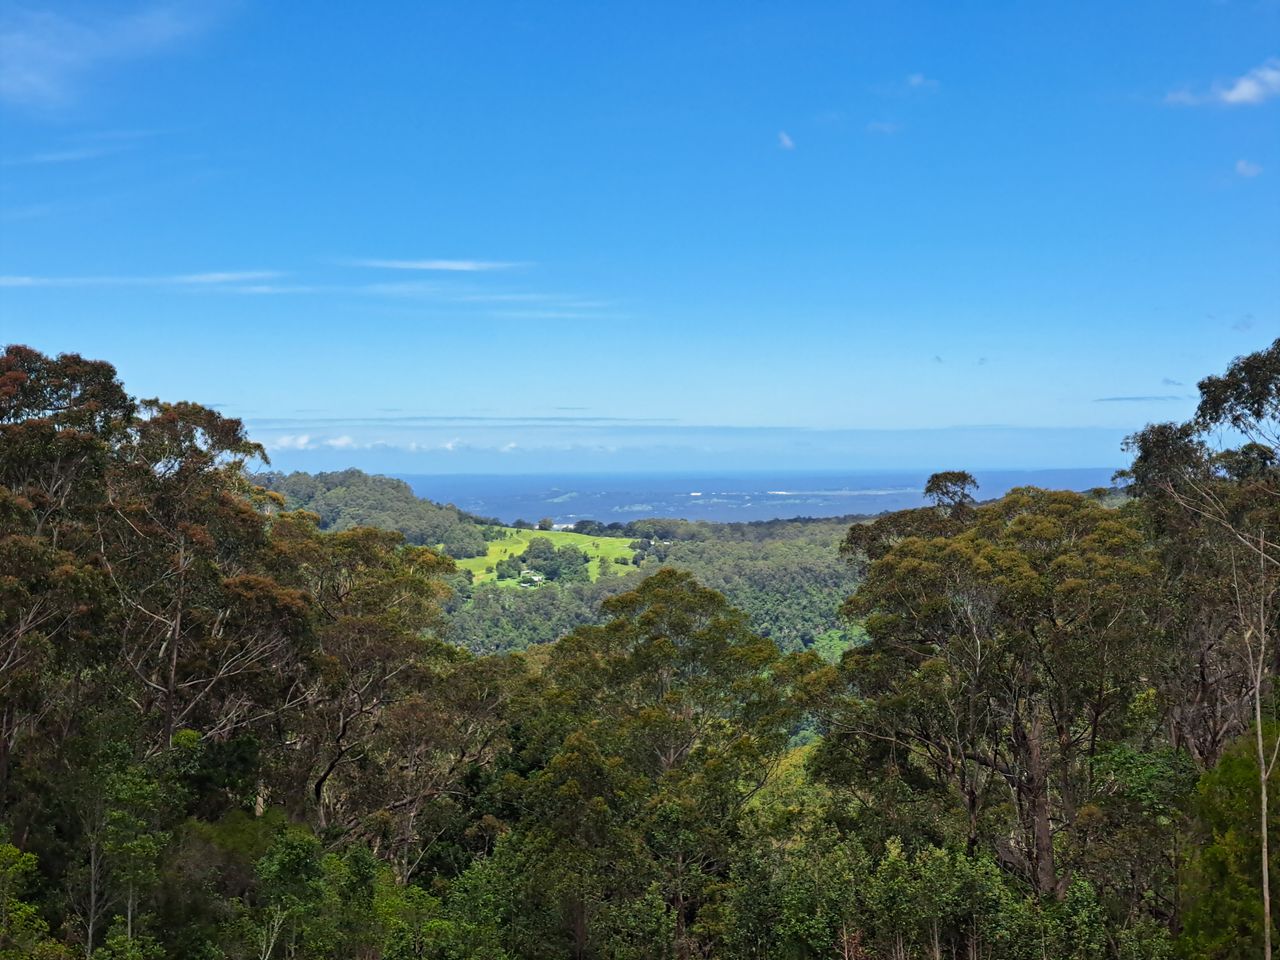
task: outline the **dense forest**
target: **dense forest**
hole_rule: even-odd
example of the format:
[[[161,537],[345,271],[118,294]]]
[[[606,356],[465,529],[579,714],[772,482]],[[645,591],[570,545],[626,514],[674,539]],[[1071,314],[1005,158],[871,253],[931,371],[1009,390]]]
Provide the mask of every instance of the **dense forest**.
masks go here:
[[[823,522],[713,530],[663,521],[633,531],[636,561],[612,575],[527,588],[470,582],[453,563],[450,531],[486,524],[432,504],[406,525],[374,505],[392,482],[351,474],[285,477],[250,473],[266,458],[239,422],[197,404],[132,398],[108,363],[10,346],[0,358],[0,960],[543,958],[717,958],[1229,960],[1272,956],[1280,743],[1274,676],[1280,664],[1280,340],[1199,383],[1200,403],[1190,422],[1151,425],[1130,438],[1125,498],[1026,488],[980,504],[965,472],[935,473],[926,490],[931,505],[844,526],[836,540]]]
[[[348,470],[318,474],[266,472],[251,477],[254,483],[283,496],[285,509],[306,511],[316,514],[319,529],[339,531],[361,526],[394,530],[401,533],[408,544],[436,546],[456,559],[484,554],[494,521],[474,516],[449,505],[441,505],[417,497],[403,480],[369,475],[358,469]]]
[[[601,600],[630,589],[639,582],[635,569],[651,573],[666,565],[692,572],[700,582],[720,592],[747,615],[752,629],[787,651],[812,648],[833,659],[861,633],[840,615],[840,604],[857,584],[856,572],[836,557],[837,547],[854,517],[735,523],[693,522],[675,519],[644,519],[608,525],[586,519],[575,524],[572,531],[630,547],[630,565],[596,567],[609,581],[596,584],[588,575],[588,558],[569,546],[552,549],[536,536],[522,552],[493,564],[498,580],[538,582],[538,590],[514,591],[492,581],[471,584],[463,572],[450,580],[448,639],[476,653],[504,653],[555,640],[579,625],[602,622]],[[432,546],[456,560],[485,555],[487,544],[503,540],[510,531],[496,522],[415,496],[405,481],[351,470],[321,474],[264,472],[249,476],[252,483],[284,496],[284,510],[313,512],[322,532],[366,526],[401,532],[408,544]],[[516,529],[533,528],[533,524],[517,521]]]
[[[605,565],[599,568],[608,574],[591,583],[586,580],[580,563],[554,564],[553,575],[534,590],[512,590],[500,583],[460,584],[450,604],[450,639],[476,653],[503,653],[553,641],[577,626],[603,622],[600,600],[634,588],[644,576],[670,566],[692,573],[702,584],[720,592],[747,617],[753,631],[773,641],[785,652],[812,649],[835,657],[861,632],[840,614],[840,605],[857,584],[857,572],[837,557],[837,549],[849,525],[849,520],[801,520],[743,524],[688,523],[681,521],[638,521],[617,532],[633,550],[630,566]],[[516,578],[525,561],[498,573]],[[544,574],[549,568],[535,564],[528,568]]]

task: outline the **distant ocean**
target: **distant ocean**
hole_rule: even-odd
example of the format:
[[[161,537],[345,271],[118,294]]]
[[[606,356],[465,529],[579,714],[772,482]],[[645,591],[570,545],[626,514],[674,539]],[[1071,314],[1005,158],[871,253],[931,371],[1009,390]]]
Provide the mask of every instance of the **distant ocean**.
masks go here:
[[[922,505],[922,490],[928,475],[924,472],[796,472],[734,472],[717,475],[648,474],[606,475],[400,475],[418,495],[508,523],[550,517],[560,525],[583,519],[624,522],[647,517],[678,517],[692,520],[741,521],[870,514]],[[975,471],[980,499],[995,498],[1017,486],[1029,485],[1079,491],[1110,485],[1114,467],[1030,471]]]

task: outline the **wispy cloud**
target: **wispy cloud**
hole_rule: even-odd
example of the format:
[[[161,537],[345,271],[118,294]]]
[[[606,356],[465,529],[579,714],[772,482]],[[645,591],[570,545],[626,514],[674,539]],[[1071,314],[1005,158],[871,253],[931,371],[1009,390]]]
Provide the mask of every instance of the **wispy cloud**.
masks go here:
[[[438,297],[442,291],[441,286],[436,283],[420,281],[402,281],[400,282],[385,282],[355,285],[345,288],[347,292],[352,292],[402,298]]]
[[[466,259],[421,259],[417,260],[395,259],[370,259],[351,260],[351,265],[381,269],[412,271],[463,272],[483,272],[509,269],[526,265],[518,262],[476,260]]]
[[[528,310],[508,310],[494,311],[490,315],[497,318],[520,320],[548,320],[555,319],[580,320],[625,319],[615,315],[606,316],[597,312],[568,309],[532,309]]]
[[[53,203],[35,203],[14,207],[0,208],[0,222],[15,222],[38,219],[52,215],[61,209],[59,204]]]
[[[500,292],[496,293],[470,293],[452,297],[453,301],[465,303],[508,304],[541,304],[574,309],[598,309],[613,306],[612,301],[584,298],[573,294],[522,292]]]
[[[543,416],[529,415],[513,415],[509,416],[464,414],[454,415],[410,415],[396,416],[320,416],[298,417],[249,417],[246,421],[262,429],[282,429],[307,432],[290,435],[312,437],[311,431],[333,428],[351,428],[373,426],[413,427],[418,426],[520,426],[524,427],[582,425],[614,425],[627,424],[638,425],[671,424],[679,422],[671,418],[643,418],[604,416],[566,415]]]
[[[1180,387],[1185,386],[1184,382],[1168,377],[1163,377],[1160,383],[1165,386]]]
[[[795,144],[791,136],[785,131],[780,130],[777,135],[779,147],[784,150],[794,150]]]
[[[107,64],[153,55],[206,28],[212,21],[211,13],[222,4],[167,2],[142,5],[127,15],[114,17],[97,14],[70,15],[6,4],[0,15],[0,99],[24,107],[55,107],[73,99],[91,74]]]
[[[521,292],[512,292],[508,293],[488,293],[466,294],[454,298],[461,302],[490,303],[538,303],[559,299],[556,295],[552,294]]]
[[[1138,402],[1166,402],[1177,401],[1185,399],[1182,395],[1132,395],[1130,396],[1116,396],[1095,398],[1093,402],[1097,403]]]
[[[1244,159],[1239,159],[1235,165],[1235,172],[1240,176],[1246,178],[1251,178],[1256,177],[1262,173],[1263,169],[1260,164]]]
[[[388,299],[413,303],[430,303],[443,308],[483,312],[484,316],[498,320],[590,320],[623,319],[619,314],[603,312],[616,306],[611,301],[561,293],[514,292],[510,293],[461,292],[441,282],[406,280],[397,282],[333,283],[292,277],[289,273],[273,270],[248,270],[240,271],[208,271],[166,275],[0,275],[0,290],[46,290],[108,288],[170,288],[242,296],[326,296]]]
[[[180,284],[212,284],[233,283],[269,279],[279,276],[278,272],[270,271],[251,271],[229,272],[223,271],[178,275],[163,279]]]
[[[56,165],[86,161],[119,153],[128,148],[124,145],[99,145],[48,151],[0,160],[0,166],[14,167]]]
[[[870,89],[878,95],[896,99],[907,97],[917,97],[935,92],[939,89],[940,85],[939,81],[921,72],[913,72],[895,79],[889,79],[873,84]]]
[[[1168,103],[1178,105],[1218,104],[1228,106],[1255,105],[1280,96],[1280,57],[1273,57],[1239,77],[1227,82],[1215,84],[1209,91],[1199,93],[1185,89],[1171,92],[1165,98]]]
[[[0,288],[108,287],[119,286],[199,286],[210,287],[231,284],[239,284],[279,277],[280,273],[273,271],[223,271],[163,276],[79,276],[57,277],[21,275],[0,275]]]
[[[865,129],[867,133],[875,135],[880,135],[884,136],[897,134],[902,129],[901,125],[895,122],[885,121],[871,121],[866,124]]]
[[[272,296],[313,294],[327,292],[327,287],[305,284],[246,284],[248,285],[220,286],[217,289],[239,294]]]

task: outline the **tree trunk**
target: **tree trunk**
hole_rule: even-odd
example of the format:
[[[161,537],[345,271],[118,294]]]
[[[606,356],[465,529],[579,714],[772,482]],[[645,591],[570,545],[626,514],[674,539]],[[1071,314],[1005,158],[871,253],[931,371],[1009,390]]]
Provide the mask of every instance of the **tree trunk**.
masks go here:
[[[1033,715],[1027,741],[1028,753],[1034,860],[1034,880],[1037,892],[1041,896],[1050,895],[1060,899],[1062,895],[1056,872],[1046,765],[1043,750],[1043,722],[1037,710]]]
[[[1260,789],[1259,802],[1261,871],[1263,919],[1264,960],[1272,960],[1272,926],[1269,863],[1268,782],[1269,765],[1267,761],[1262,723],[1261,694],[1261,669],[1257,670],[1255,677],[1254,701],[1256,744]]]
[[[575,896],[571,907],[574,944],[574,954],[575,960],[586,960],[588,943],[585,902],[581,896]]]

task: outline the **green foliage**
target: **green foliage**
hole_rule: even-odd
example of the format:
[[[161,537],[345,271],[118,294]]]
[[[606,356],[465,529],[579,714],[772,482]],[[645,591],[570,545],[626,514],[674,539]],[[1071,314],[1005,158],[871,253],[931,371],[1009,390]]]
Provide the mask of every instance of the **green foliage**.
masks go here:
[[[261,452],[238,422],[196,405],[130,399],[107,364],[10,347],[0,367],[0,960],[314,960],[762,958],[1224,960],[1263,951],[1263,846],[1280,825],[1273,791],[1265,824],[1258,761],[1275,766],[1274,638],[1280,589],[1276,414],[1279,344],[1202,383],[1202,404],[1192,424],[1154,426],[1135,440],[1134,482],[1123,502],[1028,488],[980,505],[965,472],[937,474],[927,486],[935,505],[869,520],[717,525],[658,519],[564,530],[500,529],[414,498],[406,486],[357,473],[269,476],[264,491],[244,471]],[[1226,424],[1249,438],[1236,450],[1211,450],[1207,431]],[[436,545],[461,554],[494,540],[458,568]],[[542,586],[512,589],[535,572]]]
[[[273,472],[254,475],[253,480],[269,490],[282,495],[288,510],[303,510],[318,515],[320,529],[338,531],[361,527],[371,527],[400,532],[409,544],[441,547],[448,555],[457,558],[483,556],[487,549],[486,525],[494,522],[465,513],[450,505],[442,505],[417,497],[406,482],[393,478],[370,475],[354,468],[342,471],[314,474],[296,472],[287,475]]]
[[[1258,762],[1250,735],[1232,745],[1214,768],[1203,775],[1196,786],[1192,805],[1193,831],[1181,887],[1184,915],[1184,930],[1180,945],[1185,956],[1229,960],[1262,955],[1262,902],[1259,895],[1261,871]],[[1280,813],[1273,805],[1269,811],[1268,832],[1280,837]],[[1277,730],[1273,725],[1265,731],[1268,756],[1276,748]],[[1273,877],[1280,868],[1280,852],[1272,845],[1270,862]],[[1280,783],[1280,775],[1273,769],[1268,782],[1274,786]]]
[[[527,814],[516,825],[512,845],[535,863],[543,881],[523,912],[553,917],[571,934],[558,950],[608,950],[615,956],[681,956],[713,946],[720,936],[717,919],[734,837],[749,798],[759,789],[782,752],[796,713],[785,695],[794,667],[781,659],[774,645],[750,633],[742,616],[687,575],[666,570],[604,604],[612,619],[604,626],[582,628],[555,645],[547,664],[546,726],[555,732],[539,770],[509,783]]]
[[[35,905],[22,899],[36,874],[36,857],[30,853],[24,853],[10,843],[0,841],[0,960],[67,960],[72,952],[49,937],[49,926]]]
[[[163,946],[153,937],[145,934],[133,935],[121,922],[115,922],[109,930],[103,944],[92,952],[92,960],[163,960],[164,954]]]
[[[518,650],[554,640],[580,625],[601,622],[600,603],[607,596],[633,588],[637,578],[626,573],[603,584],[575,582],[544,580],[533,590],[512,591],[525,569],[536,570],[520,557],[534,538],[547,537],[558,549],[574,545],[598,561],[587,565],[587,573],[598,582],[608,558],[621,567],[635,558],[641,570],[650,574],[665,566],[686,570],[748,614],[752,629],[789,651],[811,648],[825,636],[822,655],[835,659],[860,636],[860,627],[847,625],[839,613],[840,604],[857,582],[856,572],[838,559],[835,549],[845,526],[842,521],[775,521],[757,524],[713,524],[678,521],[637,521],[606,536],[563,532],[512,531],[512,537],[492,542],[486,557],[459,561],[459,567],[472,572],[476,584],[469,600],[454,610],[452,639],[478,654]],[[686,540],[625,539],[626,531],[680,535]],[[494,578],[510,596],[499,595],[491,582]]]

